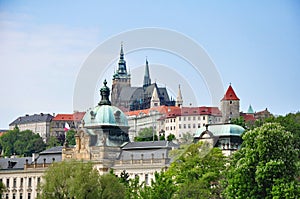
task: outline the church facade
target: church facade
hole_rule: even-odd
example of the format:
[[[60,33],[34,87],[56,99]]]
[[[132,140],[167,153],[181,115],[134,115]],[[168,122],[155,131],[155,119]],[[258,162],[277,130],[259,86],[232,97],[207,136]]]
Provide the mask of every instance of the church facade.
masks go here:
[[[166,87],[158,87],[157,83],[152,83],[150,78],[149,65],[148,60],[146,60],[144,77],[143,86],[139,87],[135,87],[131,86],[131,76],[127,70],[126,62],[124,56],[123,46],[121,44],[120,56],[117,69],[113,75],[112,84],[111,101],[113,106],[116,106],[125,111],[141,110],[150,108],[152,103],[157,106],[163,105],[170,106],[174,106],[176,101],[170,100]],[[153,99],[153,95],[155,95],[157,99]]]

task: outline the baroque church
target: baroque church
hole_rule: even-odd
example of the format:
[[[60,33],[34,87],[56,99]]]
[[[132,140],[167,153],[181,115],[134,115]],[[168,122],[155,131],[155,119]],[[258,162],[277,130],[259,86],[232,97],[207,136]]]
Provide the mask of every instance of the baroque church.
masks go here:
[[[139,110],[147,109],[154,106],[160,106],[164,105],[169,106],[175,106],[175,101],[170,98],[167,91],[166,87],[158,87],[157,83],[152,83],[151,81],[149,69],[149,64],[147,58],[146,60],[144,78],[142,87],[131,87],[131,76],[127,70],[126,62],[124,56],[123,45],[121,45],[120,56],[118,64],[118,67],[113,76],[111,97],[112,105],[118,107],[124,111],[128,111]]]

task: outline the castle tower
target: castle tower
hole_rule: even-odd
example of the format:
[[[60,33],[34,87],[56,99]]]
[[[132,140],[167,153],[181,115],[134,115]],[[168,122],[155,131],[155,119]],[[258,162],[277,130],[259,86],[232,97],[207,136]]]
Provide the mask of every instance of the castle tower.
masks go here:
[[[149,70],[148,60],[146,59],[145,71],[144,76],[143,87],[147,87],[147,86],[151,85],[151,81],[150,77]]]
[[[175,106],[180,107],[183,105],[183,98],[182,97],[180,85],[179,84],[177,98],[176,97],[176,102]]]
[[[117,106],[119,106],[120,98],[119,100],[120,93],[122,88],[127,87],[131,87],[131,79],[130,75],[127,71],[126,62],[124,58],[123,45],[122,43],[121,45],[120,56],[117,70],[116,70],[114,75],[113,76],[112,88],[111,97],[112,105]]]
[[[158,106],[160,106],[160,101],[159,96],[156,85],[153,90],[152,96],[151,99],[151,103],[150,108]]]
[[[238,118],[240,115],[239,106],[240,106],[239,102],[240,100],[235,93],[235,92],[230,84],[224,96],[221,101],[221,105],[222,119],[224,123],[230,122],[232,118]]]

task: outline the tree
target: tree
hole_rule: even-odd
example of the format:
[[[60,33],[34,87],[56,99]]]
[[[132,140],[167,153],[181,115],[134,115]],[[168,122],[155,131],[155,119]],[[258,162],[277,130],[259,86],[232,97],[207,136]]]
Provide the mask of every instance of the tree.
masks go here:
[[[19,128],[14,128],[16,129],[10,130],[2,136],[0,138],[0,143],[1,147],[4,151],[4,155],[7,156],[15,155],[26,156],[31,156],[33,152],[34,153],[37,153],[45,149],[45,144],[39,134],[36,134],[29,130],[21,131],[20,132]]]
[[[174,161],[166,172],[166,174],[170,179],[174,179],[175,183],[177,186],[177,190],[175,194],[175,198],[219,198],[221,193],[221,189],[220,182],[223,177],[222,173],[225,169],[225,158],[223,155],[221,150],[217,148],[211,148],[208,143],[204,142],[199,142],[191,145],[179,156],[179,158]]]
[[[68,144],[73,146],[76,145],[75,137],[76,131],[72,130],[68,130],[70,131],[67,131],[66,138],[66,142],[67,140]]]
[[[241,116],[237,118],[232,118],[231,121],[232,124],[235,124],[241,126],[246,129],[247,127],[246,123],[243,117]]]
[[[102,187],[100,181],[100,176],[97,170],[94,170],[91,162],[79,162],[74,160],[72,161],[67,161],[57,162],[48,168],[44,176],[44,181],[40,187],[40,193],[38,198],[45,199],[50,199],[77,198],[79,199],[84,198],[88,199],[99,198],[102,190]]]
[[[173,181],[171,177],[166,176],[165,172],[161,171],[163,172],[157,173],[159,172],[155,172],[155,180],[152,179],[151,182],[151,186],[144,185],[141,190],[140,193],[140,194],[143,199],[145,198],[154,199],[171,199],[176,191],[177,190],[176,186]]]
[[[170,133],[167,137],[167,141],[171,141],[176,139],[175,135],[171,133],[171,135]]]
[[[133,140],[138,142],[141,141],[149,141],[158,140],[158,138],[154,130],[152,129],[154,128],[145,128],[143,129],[139,132],[137,137],[133,138],[135,139]],[[154,138],[153,140],[153,136],[154,134]]]
[[[51,147],[61,146],[61,144],[57,138],[58,137],[52,136],[51,135],[47,143],[47,148],[53,148]]]
[[[114,175],[109,173],[108,174],[102,175],[100,178],[101,190],[100,194],[100,198],[105,199],[120,199],[125,198],[125,188],[123,184],[119,182],[118,178]],[[98,197],[93,197],[96,198]]]
[[[297,152],[294,147],[294,138],[292,134],[284,129],[279,123],[267,123],[262,126],[246,132],[243,136],[243,140],[242,148],[234,154],[227,172],[226,174],[227,178],[225,181],[225,190],[224,195],[228,198],[297,198],[299,191],[299,184],[296,180],[296,178],[299,173],[299,165],[297,168],[297,163],[299,160],[297,156]]]

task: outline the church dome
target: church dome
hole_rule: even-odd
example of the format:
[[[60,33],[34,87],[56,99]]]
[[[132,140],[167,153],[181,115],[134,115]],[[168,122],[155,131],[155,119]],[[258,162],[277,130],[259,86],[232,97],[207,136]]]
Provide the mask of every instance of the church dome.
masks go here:
[[[128,126],[128,121],[125,114],[118,108],[114,106],[107,105],[103,105],[99,106],[100,105],[97,106],[91,110],[87,111],[83,119],[84,119],[85,127],[94,126],[106,125],[113,126]]]
[[[216,125],[209,125],[207,130],[211,132],[214,136],[241,136],[241,135],[245,130],[244,128],[238,125],[232,124],[218,124]],[[200,137],[203,132],[206,131],[206,127],[200,127],[196,132],[194,137]]]
[[[106,86],[107,83],[105,79],[104,81],[104,85],[100,90],[101,96],[101,100],[96,107],[92,108],[92,109],[87,111],[83,118],[85,127],[107,126],[111,126],[128,127],[128,121],[126,115],[118,108],[114,106],[111,106],[111,102],[109,100],[110,89]]]

